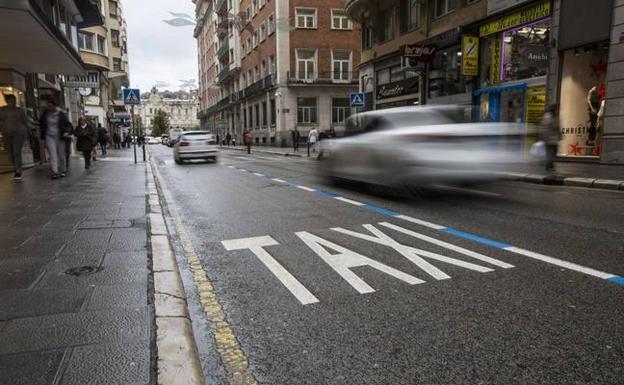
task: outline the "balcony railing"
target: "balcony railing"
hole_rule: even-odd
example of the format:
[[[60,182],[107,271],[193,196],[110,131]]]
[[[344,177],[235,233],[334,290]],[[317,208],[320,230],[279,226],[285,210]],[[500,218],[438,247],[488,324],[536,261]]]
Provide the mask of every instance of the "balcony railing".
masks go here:
[[[219,49],[217,51],[217,57],[220,59],[226,54],[229,52],[229,40],[226,39]]]
[[[329,71],[325,72],[288,72],[288,83],[291,84],[358,84],[358,72],[350,72],[342,71],[338,72],[334,71]]]
[[[224,10],[224,4],[225,5],[227,4],[227,0],[216,0],[215,3],[215,11],[218,12]],[[225,11],[227,8],[226,6],[225,9],[226,7]]]
[[[219,81],[223,81],[225,79],[229,76],[231,72],[229,66],[229,65],[224,68],[218,73],[218,79]]]

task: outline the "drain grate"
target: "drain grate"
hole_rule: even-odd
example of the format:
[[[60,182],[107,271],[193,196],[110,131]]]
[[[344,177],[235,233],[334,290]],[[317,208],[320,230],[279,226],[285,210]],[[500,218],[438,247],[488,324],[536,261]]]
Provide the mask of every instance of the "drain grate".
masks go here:
[[[101,267],[91,266],[84,266],[80,267],[77,267],[68,269],[65,273],[65,274],[75,276],[81,276],[94,274],[99,272],[103,269]]]

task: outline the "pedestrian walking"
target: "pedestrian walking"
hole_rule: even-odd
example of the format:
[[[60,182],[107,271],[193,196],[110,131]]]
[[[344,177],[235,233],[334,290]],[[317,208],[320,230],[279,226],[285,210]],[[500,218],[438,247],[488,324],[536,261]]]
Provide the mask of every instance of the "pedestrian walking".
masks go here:
[[[85,169],[89,170],[91,166],[92,152],[95,144],[97,144],[97,132],[92,125],[88,123],[84,117],[80,117],[78,125],[74,131],[74,133],[77,138],[77,142],[76,146],[78,151],[82,152],[85,162]]]
[[[540,120],[538,131],[538,136],[539,140],[543,141],[545,146],[545,166],[546,170],[553,171],[554,169],[554,162],[557,152],[559,142],[561,139],[561,133],[559,121],[559,112],[558,105],[550,105]]]
[[[298,152],[299,150],[299,144],[301,136],[300,133],[296,127],[292,132],[293,150],[293,152]]]
[[[311,148],[312,152],[316,152],[317,143],[318,143],[319,136],[318,132],[316,128],[313,128],[309,133],[308,138],[308,142]]]
[[[73,128],[71,132],[65,134],[62,139],[64,141],[65,161],[65,165],[66,172],[69,172],[70,160],[71,152],[72,140]]]
[[[114,149],[120,149],[121,147],[121,138],[118,132],[115,132],[113,135],[113,145]]]
[[[216,137],[216,141],[219,146],[221,145],[220,138],[220,137],[217,133]]]
[[[66,176],[66,165],[65,138],[72,135],[72,127],[66,113],[58,106],[54,100],[50,100],[46,109],[42,115],[40,120],[41,136],[45,143],[48,150],[51,174],[52,179]]]
[[[243,138],[244,144],[246,147],[247,145],[247,153],[250,154],[251,152],[252,139],[252,135],[250,131],[245,131]]]
[[[9,154],[10,159],[14,167],[14,179],[19,181],[22,177],[22,149],[27,138],[29,129],[28,118],[25,112],[22,108],[17,107],[17,98],[13,95],[5,95],[4,98],[7,104],[6,106],[0,108],[0,128],[5,146]]]
[[[109,140],[109,135],[107,130],[100,124],[98,124],[97,133],[97,140],[100,146],[101,151],[103,157],[107,156],[107,148]]]
[[[226,144],[229,148],[230,144],[232,137],[230,133],[228,132],[226,135]]]
[[[126,133],[124,143],[125,141],[125,147],[129,149],[131,148],[132,142],[132,138],[130,134],[131,133]]]

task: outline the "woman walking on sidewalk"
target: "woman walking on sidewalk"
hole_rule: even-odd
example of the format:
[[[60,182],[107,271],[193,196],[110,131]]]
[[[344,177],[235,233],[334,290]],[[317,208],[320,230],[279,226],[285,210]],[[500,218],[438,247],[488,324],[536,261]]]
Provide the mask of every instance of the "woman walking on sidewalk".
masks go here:
[[[85,118],[81,117],[78,124],[77,128],[75,130],[75,135],[77,138],[77,150],[82,152],[85,162],[85,169],[90,169],[91,163],[91,152],[96,144],[97,142],[97,136],[95,128],[92,125],[88,124]]]
[[[65,177],[66,173],[66,167],[65,138],[72,135],[72,126],[65,112],[58,106],[53,99],[48,102],[48,107],[41,117],[40,125],[41,129],[41,138],[45,141],[49,154],[50,160],[50,166],[52,174],[52,179],[56,179],[59,177]]]

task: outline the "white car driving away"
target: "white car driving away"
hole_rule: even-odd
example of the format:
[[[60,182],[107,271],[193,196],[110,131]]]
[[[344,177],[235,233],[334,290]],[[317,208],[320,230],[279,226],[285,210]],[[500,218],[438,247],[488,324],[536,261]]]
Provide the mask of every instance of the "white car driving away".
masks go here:
[[[181,164],[188,160],[201,159],[217,161],[219,153],[219,148],[215,136],[205,131],[187,131],[180,136],[174,147],[174,159],[177,164]]]

